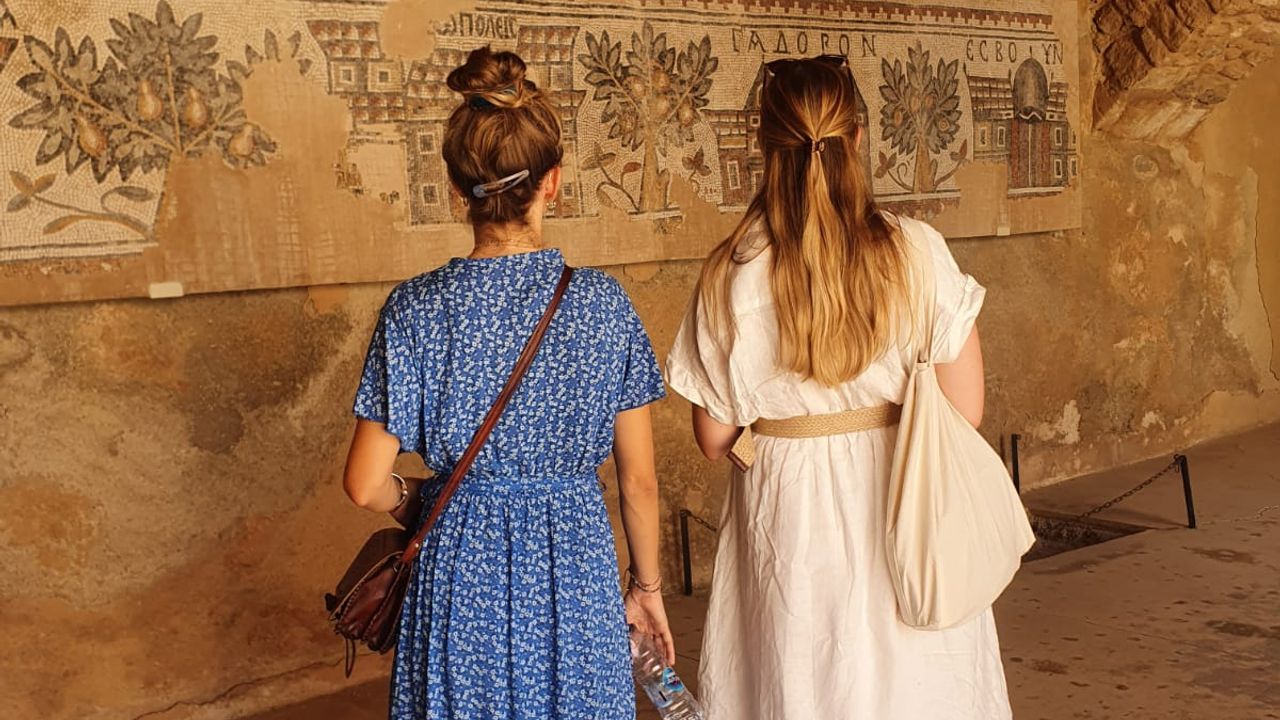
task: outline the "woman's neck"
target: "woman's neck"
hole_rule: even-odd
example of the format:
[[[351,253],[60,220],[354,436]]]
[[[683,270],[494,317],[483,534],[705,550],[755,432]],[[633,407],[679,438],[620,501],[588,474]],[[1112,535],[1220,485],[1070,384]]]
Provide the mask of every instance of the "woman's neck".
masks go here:
[[[489,223],[473,226],[474,240],[474,249],[469,257],[475,258],[496,257],[530,252],[545,249],[540,224],[520,222],[518,223]]]

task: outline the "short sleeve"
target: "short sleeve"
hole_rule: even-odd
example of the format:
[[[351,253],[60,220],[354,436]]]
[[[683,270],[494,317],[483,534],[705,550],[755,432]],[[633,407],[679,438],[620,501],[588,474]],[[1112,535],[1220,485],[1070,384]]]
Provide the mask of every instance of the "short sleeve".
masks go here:
[[[423,396],[422,375],[413,339],[404,326],[396,302],[397,295],[394,291],[382,309],[368,348],[363,371],[354,401],[353,412],[358,417],[377,422],[385,423],[387,431],[399,439],[402,452],[420,454],[424,451],[422,418]]]
[[[650,339],[641,321],[629,300],[624,298],[624,308],[625,356],[623,365],[622,382],[615,412],[637,408],[664,398],[666,394],[665,386]]]
[[[729,356],[701,321],[699,303],[695,296],[685,315],[666,363],[666,379],[671,388],[692,403],[705,409],[712,418],[724,424],[742,427],[749,424],[734,399]]]
[[[934,312],[934,333],[931,349],[934,363],[950,363],[957,358],[974,325],[985,298],[985,288],[959,268],[943,236],[933,228],[923,223],[918,223],[923,227],[922,238],[937,291]]]

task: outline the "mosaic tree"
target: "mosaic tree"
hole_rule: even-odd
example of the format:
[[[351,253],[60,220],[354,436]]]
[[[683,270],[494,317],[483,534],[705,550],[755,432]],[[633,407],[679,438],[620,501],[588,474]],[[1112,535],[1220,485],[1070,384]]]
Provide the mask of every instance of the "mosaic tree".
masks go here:
[[[112,17],[110,24],[115,36],[104,43],[112,54],[101,64],[94,40],[86,35],[77,46],[63,27],[58,29],[51,45],[31,35],[23,41],[34,70],[18,80],[18,87],[36,102],[8,120],[11,127],[44,133],[34,159],[39,166],[61,160],[67,176],[88,164],[97,183],[104,183],[113,172],[126,184],[134,174],[166,169],[174,157],[198,157],[213,151],[234,168],[263,165],[277,145],[262,129],[248,120],[242,105],[241,83],[252,71],[252,66],[265,59],[281,60],[280,44],[273,33],[265,31],[263,52],[247,47],[244,63],[229,61],[219,69],[216,36],[200,33],[203,15],[196,13],[179,23],[167,1],[159,1],[153,20],[131,12],[126,22]],[[75,212],[55,219],[44,229],[47,235],[84,220],[116,222],[146,235],[147,225],[125,220],[122,211],[76,208],[45,198],[57,175],[31,180],[17,172],[10,174],[19,193],[7,208],[13,213],[34,203]],[[114,198],[143,203],[155,199],[148,189],[125,184],[103,195],[103,200]],[[295,58],[298,53],[301,34],[288,39]],[[306,72],[306,60],[299,60],[299,71]]]
[[[967,155],[967,140],[963,140],[959,150],[949,153],[954,165],[943,177],[938,175],[938,162],[934,155],[945,151],[956,138],[961,118],[957,59],[947,62],[940,58],[935,66],[930,64],[930,53],[917,42],[914,47],[909,47],[906,66],[899,59],[890,64],[887,59],[882,60],[883,83],[880,88],[884,104],[881,110],[882,139],[889,143],[893,151],[889,156],[881,151],[875,177],[888,176],[903,189],[918,193],[930,193],[951,177]],[[914,153],[914,160],[899,162],[899,154],[910,157]]]
[[[600,121],[608,127],[607,138],[632,151],[643,148],[643,157],[638,166],[628,162],[616,180],[609,176],[606,165],[618,159],[616,153],[594,152],[588,165],[605,173],[606,180],[599,188],[611,188],[625,195],[638,213],[666,208],[670,174],[659,169],[659,157],[694,140],[693,128],[701,118],[701,111],[709,102],[708,96],[719,60],[712,56],[710,38],[705,34],[699,43],[689,42],[683,52],[669,46],[666,32],[655,34],[651,23],[645,22],[640,33],[632,33],[630,47],[624,54],[622,41],[613,42],[606,30],[597,38],[588,32],[586,36],[587,51],[578,58],[588,71],[584,80],[595,88],[593,98],[605,102]],[[629,172],[641,172],[638,199],[624,189],[622,182]]]

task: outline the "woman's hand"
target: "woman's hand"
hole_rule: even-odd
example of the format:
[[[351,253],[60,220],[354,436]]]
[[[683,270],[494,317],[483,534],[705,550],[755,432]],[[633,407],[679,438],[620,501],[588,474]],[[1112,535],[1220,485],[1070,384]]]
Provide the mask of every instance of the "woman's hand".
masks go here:
[[[633,586],[625,595],[624,602],[627,622],[634,628],[634,632],[648,635],[653,638],[664,655],[668,666],[674,666],[676,661],[675,649],[662,596],[660,591],[647,592]]]

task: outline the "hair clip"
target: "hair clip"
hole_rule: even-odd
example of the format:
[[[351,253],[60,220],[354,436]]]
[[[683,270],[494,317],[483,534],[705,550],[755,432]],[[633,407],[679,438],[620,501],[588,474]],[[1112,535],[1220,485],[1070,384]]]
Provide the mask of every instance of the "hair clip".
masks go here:
[[[480,92],[474,92],[466,95],[468,105],[473,109],[478,110],[486,110],[498,107]],[[495,91],[495,94],[507,95],[514,96],[518,94],[518,90],[517,85],[513,84]]]
[[[811,140],[810,144],[811,152],[814,153],[823,153],[825,149],[825,139],[819,139],[817,140]]]
[[[518,172],[503,178],[489,182],[478,184],[472,187],[472,195],[477,198],[485,198],[500,194],[509,190],[527,178],[531,174],[527,168]]]

